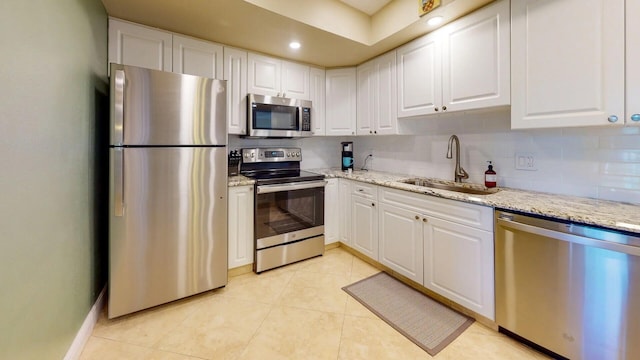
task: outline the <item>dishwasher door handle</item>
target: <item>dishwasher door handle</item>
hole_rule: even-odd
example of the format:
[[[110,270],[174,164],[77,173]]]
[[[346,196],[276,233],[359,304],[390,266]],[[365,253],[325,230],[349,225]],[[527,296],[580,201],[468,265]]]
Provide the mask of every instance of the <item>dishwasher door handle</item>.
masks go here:
[[[505,217],[499,217],[496,219],[496,223],[506,228],[510,228],[528,233],[547,237],[563,241],[580,244],[586,246],[595,247],[636,256],[640,256],[640,247],[631,246],[614,242],[599,240],[577,235],[562,232],[526,224],[511,220]]]

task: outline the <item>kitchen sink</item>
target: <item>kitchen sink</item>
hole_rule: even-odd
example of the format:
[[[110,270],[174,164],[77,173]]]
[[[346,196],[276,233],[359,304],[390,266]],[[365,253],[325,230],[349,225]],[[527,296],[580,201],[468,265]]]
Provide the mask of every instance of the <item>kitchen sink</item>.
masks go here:
[[[463,193],[467,194],[480,195],[487,195],[494,194],[500,190],[496,188],[486,188],[479,185],[471,184],[449,184],[436,182],[431,180],[416,178],[412,178],[398,181],[402,183],[436,189],[445,190]]]

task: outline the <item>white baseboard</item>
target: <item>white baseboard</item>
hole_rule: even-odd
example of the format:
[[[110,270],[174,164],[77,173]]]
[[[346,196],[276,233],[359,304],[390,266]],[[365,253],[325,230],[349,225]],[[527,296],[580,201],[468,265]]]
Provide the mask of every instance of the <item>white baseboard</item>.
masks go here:
[[[84,348],[92,333],[94,327],[99,317],[100,312],[104,305],[104,296],[106,292],[106,285],[100,293],[94,304],[78,332],[67,353],[64,358],[64,360],[75,360],[79,358]]]

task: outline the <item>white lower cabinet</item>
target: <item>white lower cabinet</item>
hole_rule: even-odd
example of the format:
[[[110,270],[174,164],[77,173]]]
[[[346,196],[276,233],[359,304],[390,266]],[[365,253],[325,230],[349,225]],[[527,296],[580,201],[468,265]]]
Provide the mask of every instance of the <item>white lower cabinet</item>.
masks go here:
[[[352,246],[351,235],[351,181],[346,179],[339,179],[338,189],[339,197],[338,201],[339,205],[339,241],[349,246]]]
[[[325,244],[336,243],[339,239],[339,179],[333,178],[335,179],[328,179],[325,188],[324,215],[324,230]]]
[[[367,256],[378,261],[378,213],[376,205],[376,200],[364,196],[352,195],[352,247]]]
[[[383,264],[412,280],[421,284],[423,283],[423,217],[416,211],[380,202],[379,211],[379,261]]]
[[[253,221],[254,195],[253,185],[244,186],[230,187],[228,191],[228,269],[235,268],[253,263],[254,249],[253,233],[254,229]]]
[[[429,289],[467,308],[492,320],[495,318],[493,232],[478,229],[433,217],[429,217],[424,229],[424,286]]]
[[[489,207],[363,183],[355,181],[351,183],[351,243],[346,243],[354,249],[438,294],[490,319],[495,320],[494,280],[493,209]]]

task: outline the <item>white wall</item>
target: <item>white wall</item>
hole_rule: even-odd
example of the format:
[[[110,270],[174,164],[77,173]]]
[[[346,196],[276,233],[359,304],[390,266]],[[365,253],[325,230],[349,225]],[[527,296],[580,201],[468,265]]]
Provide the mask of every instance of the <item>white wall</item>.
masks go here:
[[[103,122],[108,120],[107,38],[107,15],[100,0],[68,0],[46,1],[2,0],[0,4],[0,80],[0,318],[0,359],[62,359],[66,353],[106,281],[106,225],[104,192],[106,142],[101,143]]]
[[[351,141],[345,138],[335,137],[317,137],[294,139],[247,139],[232,135],[229,135],[229,150],[252,147],[300,147],[302,150],[302,157],[301,168],[306,169],[340,167],[340,161],[341,141]]]
[[[634,203],[640,205],[640,127],[595,127],[514,131],[510,130],[508,110],[497,111],[434,119],[400,120],[400,127],[405,131],[416,131],[423,135],[409,135],[362,137],[354,138],[354,143],[356,162],[361,164],[367,154],[373,153],[369,168],[376,170],[453,180],[453,175],[455,160],[446,159],[448,140],[453,133],[459,136],[461,143],[461,164],[470,175],[469,182],[483,183],[488,160],[492,160],[498,175],[498,186]],[[515,170],[515,152],[533,153],[536,159],[537,171]]]

